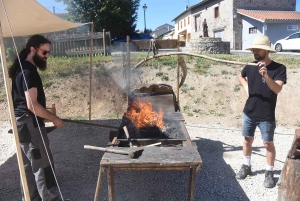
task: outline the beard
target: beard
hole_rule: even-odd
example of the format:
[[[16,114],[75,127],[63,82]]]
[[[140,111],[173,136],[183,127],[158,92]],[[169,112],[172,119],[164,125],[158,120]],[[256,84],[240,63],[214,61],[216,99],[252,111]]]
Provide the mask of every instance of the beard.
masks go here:
[[[33,57],[33,61],[38,68],[39,70],[44,71],[46,70],[47,66],[46,58],[42,58],[36,53]]]
[[[266,56],[266,53],[265,53],[262,55],[254,54],[254,56],[255,60],[260,61],[264,60]]]

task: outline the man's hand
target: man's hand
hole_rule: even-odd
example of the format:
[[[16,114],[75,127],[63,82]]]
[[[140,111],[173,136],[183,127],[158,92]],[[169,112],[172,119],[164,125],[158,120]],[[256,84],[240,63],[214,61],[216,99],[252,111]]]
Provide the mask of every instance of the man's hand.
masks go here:
[[[258,62],[258,69],[260,74],[261,74],[265,79],[267,75],[268,77],[267,70],[265,62]]]
[[[267,71],[266,65],[265,62],[258,62],[258,68],[259,72],[265,80],[268,86],[274,93],[278,94],[282,89],[284,82],[280,80],[278,80],[274,81],[273,79],[268,76]]]
[[[60,119],[61,118],[55,117],[53,121],[53,125],[54,123],[55,127],[60,128],[64,127],[64,122]]]

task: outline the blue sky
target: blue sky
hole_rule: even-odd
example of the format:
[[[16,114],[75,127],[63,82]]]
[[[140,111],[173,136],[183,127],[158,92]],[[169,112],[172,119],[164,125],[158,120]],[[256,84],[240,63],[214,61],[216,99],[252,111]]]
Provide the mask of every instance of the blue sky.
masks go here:
[[[142,7],[145,3],[148,7],[145,13],[146,15],[146,28],[149,29],[155,30],[157,27],[166,23],[174,25],[173,19],[179,15],[180,13],[184,11],[186,5],[192,6],[200,2],[200,0],[140,0],[140,8],[138,11],[137,29],[142,30],[144,29],[144,11]],[[54,5],[56,13],[61,12],[66,12],[63,3],[58,3],[53,0],[36,0],[46,8],[52,12]],[[300,0],[297,0],[296,6],[296,10],[300,12]]]

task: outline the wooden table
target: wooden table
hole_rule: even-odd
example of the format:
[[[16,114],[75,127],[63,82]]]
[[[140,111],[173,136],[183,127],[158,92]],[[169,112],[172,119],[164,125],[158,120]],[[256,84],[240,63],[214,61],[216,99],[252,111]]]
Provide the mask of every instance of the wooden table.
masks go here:
[[[200,168],[202,164],[202,160],[196,146],[192,144],[186,144],[182,147],[144,147],[144,151],[140,157],[136,159],[130,159],[128,155],[124,155],[109,153],[104,154],[100,163],[100,167],[96,190],[94,198],[94,201],[98,201],[98,196],[99,194],[101,181],[103,172],[107,172],[108,184],[108,193],[109,201],[115,201],[114,188],[114,171],[117,170],[189,170],[190,172],[189,184],[188,199],[190,201],[194,201],[194,192],[196,172],[200,171]],[[128,151],[135,149],[137,149],[133,147],[116,147],[116,149],[120,149]]]
[[[119,170],[189,170],[190,172],[188,198],[189,201],[194,201],[194,193],[196,172],[199,171],[202,164],[202,160],[195,144],[191,140],[184,123],[184,119],[175,100],[174,93],[170,86],[160,85],[152,85],[148,88],[142,88],[134,93],[143,101],[150,101],[155,111],[163,110],[164,114],[163,121],[167,124],[175,125],[177,127],[172,130],[177,132],[170,133],[170,139],[153,139],[152,144],[155,140],[159,141],[170,140],[171,144],[176,144],[176,146],[144,147],[144,151],[140,157],[136,159],[130,159],[128,155],[124,155],[108,153],[105,152],[100,162],[100,167],[96,190],[94,198],[94,201],[98,201],[98,198],[102,176],[103,172],[107,172],[108,182],[108,193],[109,201],[115,201],[114,188],[114,171]],[[118,146],[113,148],[129,151],[140,148]],[[120,127],[129,126],[123,121]],[[122,139],[118,139],[114,145],[118,144]],[[142,96],[138,96],[138,92],[142,94]],[[139,139],[142,140],[151,140],[149,139]],[[131,135],[132,140],[135,138]],[[117,136],[121,138],[119,134]],[[173,141],[171,140],[176,140],[177,142]]]

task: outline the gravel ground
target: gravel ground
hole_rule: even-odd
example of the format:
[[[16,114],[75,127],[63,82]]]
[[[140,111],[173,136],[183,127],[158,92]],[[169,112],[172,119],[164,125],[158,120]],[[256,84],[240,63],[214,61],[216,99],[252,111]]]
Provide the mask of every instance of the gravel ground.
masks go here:
[[[254,145],[252,159],[252,169],[254,175],[241,181],[235,180],[235,173],[240,168],[242,161],[242,143],[241,130],[218,124],[214,125],[187,125],[187,129],[191,137],[196,144],[203,161],[202,169],[196,176],[195,201],[209,201],[234,200],[273,201],[277,199],[277,186],[271,190],[263,187],[264,171],[266,164],[265,151],[258,131]],[[96,151],[83,149],[83,145],[107,146],[109,130],[96,127],[88,127],[69,123],[65,123],[65,128],[53,130],[49,135],[55,163],[57,177],[64,199],[69,199],[73,201],[82,201],[93,200],[97,179],[100,161],[103,153]],[[115,191],[116,201],[151,200],[166,200],[170,201],[187,200],[189,171],[115,171]],[[6,132],[10,127],[8,122],[0,122],[0,200],[7,201],[21,200],[20,194],[19,175],[13,135]],[[277,127],[275,137],[275,144],[277,151],[275,166],[275,176],[277,180],[294,136],[295,128],[289,128]],[[99,200],[108,200],[106,175],[104,174],[101,185]],[[119,125],[121,120],[103,120],[92,122],[110,125]]]

